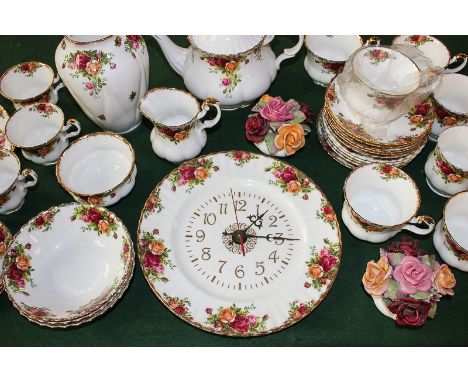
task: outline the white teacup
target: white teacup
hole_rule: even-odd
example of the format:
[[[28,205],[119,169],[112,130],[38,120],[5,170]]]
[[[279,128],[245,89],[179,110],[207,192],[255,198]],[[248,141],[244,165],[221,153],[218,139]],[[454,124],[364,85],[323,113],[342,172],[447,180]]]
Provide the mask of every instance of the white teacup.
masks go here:
[[[68,145],[69,138],[76,136],[80,133],[81,129],[79,122],[74,119],[70,119],[64,125],[64,115],[61,109],[56,105],[49,103],[36,103],[24,107],[18,110],[11,116],[6,125],[5,131],[8,139],[13,145],[22,149],[23,156],[36,164],[49,165],[54,164]],[[70,131],[70,127],[75,127],[75,131]]]
[[[443,217],[438,223],[435,230],[433,238],[434,246],[443,260],[449,265],[463,271],[468,272],[468,237],[467,233],[468,221],[468,190],[454,195],[447,202],[444,207],[443,213]]]
[[[150,138],[153,150],[158,156],[171,162],[176,163],[196,157],[206,144],[207,138],[205,130],[217,124],[221,116],[221,112],[218,100],[211,98],[206,99],[201,105],[193,95],[183,90],[162,87],[149,90],[141,99],[139,105],[140,112],[154,124]],[[216,115],[213,119],[201,121],[211,107],[215,107]]]
[[[100,132],[85,135],[73,141],[67,149],[63,152],[56,165],[56,175],[59,183],[78,202],[96,205],[107,206],[113,205],[130,193],[134,186],[137,172],[134,150],[129,142],[124,138],[116,134],[108,132]]]
[[[462,191],[468,190],[468,126],[456,126],[447,130],[443,131],[438,140],[436,147],[428,157],[424,168],[428,185],[437,194],[444,197],[448,197]]]
[[[441,133],[448,128],[455,126],[468,124],[468,76],[460,74],[445,74],[435,89],[433,94],[433,98],[435,102],[436,119],[434,121],[429,138],[436,142]]]
[[[416,216],[420,206],[420,193],[414,181],[401,169],[384,164],[369,164],[353,170],[344,183],[344,203],[342,213],[342,219],[352,234],[359,239],[375,243],[383,242],[394,236],[400,231],[405,230],[423,235],[428,234],[434,229],[435,224],[433,219],[428,216]],[[414,224],[425,224],[426,228],[418,227]]]
[[[307,50],[307,55],[304,61],[304,67],[308,74],[316,84],[323,86],[327,86],[328,84],[336,74],[340,73],[343,68],[346,61],[355,51],[364,45],[361,36],[357,35],[309,35],[305,36],[304,43]],[[371,43],[380,44],[380,39],[372,36],[366,43],[366,45]]]
[[[21,166],[18,157],[12,152],[4,150],[0,150],[0,214],[10,214],[20,209],[24,202],[27,192],[27,188],[34,186],[37,182],[38,178],[36,173],[30,169],[25,169],[21,172]]]
[[[39,62],[31,61],[21,63],[13,66],[6,71],[0,78],[0,92],[3,96],[11,101],[16,109],[32,103],[41,102],[49,102],[55,104],[58,100],[58,90],[65,86],[60,82],[54,89],[53,85],[60,81],[60,77],[54,77],[54,73],[49,65]]]

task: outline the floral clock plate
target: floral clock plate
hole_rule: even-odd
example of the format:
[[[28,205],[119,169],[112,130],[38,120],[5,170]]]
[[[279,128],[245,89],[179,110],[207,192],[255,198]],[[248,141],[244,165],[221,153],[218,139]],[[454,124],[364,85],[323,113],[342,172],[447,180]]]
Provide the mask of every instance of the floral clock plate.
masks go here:
[[[3,260],[5,255],[7,251],[7,248],[11,239],[11,234],[7,227],[1,222],[0,223],[0,271],[2,270],[3,266]],[[2,293],[4,289],[3,281],[0,277],[0,294]]]
[[[339,267],[341,254],[341,239],[339,225],[332,207],[317,185],[301,171],[281,161],[261,155],[240,151],[230,151],[203,156],[186,162],[168,174],[156,187],[147,200],[141,214],[138,231],[138,246],[139,260],[147,282],[159,300],[179,318],[196,327],[213,333],[230,336],[257,336],[279,331],[301,320],[315,309],[331,288]]]
[[[62,327],[75,326],[91,320],[102,314],[120,298],[127,287],[133,272],[134,265],[133,246],[129,233],[120,220],[111,212],[101,207],[71,203],[54,207],[42,212],[24,225],[11,241],[3,260],[3,281],[9,298],[20,313],[31,321],[40,325],[51,327]]]

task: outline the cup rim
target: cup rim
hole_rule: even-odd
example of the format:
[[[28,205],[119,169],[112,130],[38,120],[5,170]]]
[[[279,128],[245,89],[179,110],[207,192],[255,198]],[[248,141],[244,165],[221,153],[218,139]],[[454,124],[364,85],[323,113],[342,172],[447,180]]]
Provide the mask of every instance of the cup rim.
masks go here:
[[[343,187],[344,199],[354,214],[355,214],[367,224],[373,226],[384,229],[396,228],[410,221],[418,212],[420,208],[421,198],[419,189],[413,178],[408,174],[400,168],[392,165],[389,166],[396,167],[400,171],[407,176],[407,178],[412,184],[417,194],[417,205],[412,215],[409,219],[396,224],[390,225],[384,225],[369,221],[369,220],[363,217],[358,213],[355,210],[351,205],[347,196],[346,187],[350,177],[355,173],[361,169],[377,165],[385,165],[385,163],[370,163],[363,166],[358,167],[351,171],[345,179]]]
[[[465,173],[468,172],[468,167],[466,168],[459,167],[459,166],[454,164],[448,160],[446,154],[440,145],[440,139],[443,135],[448,136],[449,133],[447,132],[453,129],[465,129],[468,133],[468,124],[466,125],[457,125],[447,129],[441,132],[438,139],[436,146],[436,147],[443,156],[448,163],[453,167],[460,170]]]
[[[182,130],[187,128],[193,124],[201,110],[200,101],[191,93],[182,89],[178,89],[174,87],[154,87],[156,88],[149,89],[140,100],[137,107],[139,112],[148,119],[156,126],[160,127],[164,129],[176,130]],[[142,103],[146,98],[149,94],[161,91],[173,91],[181,93],[184,93],[192,98],[196,102],[198,110],[193,118],[189,121],[182,124],[176,125],[166,125],[160,122],[156,121],[151,117],[141,110]]]
[[[5,134],[9,140],[11,142],[17,147],[22,149],[29,150],[35,150],[47,146],[53,142],[58,136],[62,130],[65,122],[63,110],[56,105],[49,102],[38,102],[31,104],[16,110],[8,120],[5,126]],[[45,142],[38,145],[32,146],[26,146],[17,144],[12,141],[8,134],[8,130],[9,124],[12,120],[15,115],[20,112],[25,110],[25,109],[34,105],[38,105],[40,104],[46,104],[51,106],[57,110],[61,115],[61,124],[54,136],[49,139]]]
[[[12,151],[4,149],[0,149],[0,157],[11,156],[16,159],[18,171],[16,176],[10,185],[2,192],[0,192],[0,196],[3,196],[9,193],[12,189],[18,179],[19,176],[21,172],[21,164],[19,159],[17,155]]]
[[[126,183],[131,176],[134,170],[136,163],[136,159],[135,152],[132,146],[129,141],[120,135],[110,132],[94,132],[82,136],[74,140],[62,153],[56,163],[56,176],[57,180],[62,187],[68,192],[81,198],[85,198],[97,196],[105,196],[113,192],[125,183]],[[97,193],[80,193],[75,191],[65,184],[61,177],[60,172],[60,166],[62,159],[66,154],[70,150],[71,150],[76,143],[83,141],[86,139],[95,137],[96,136],[109,136],[113,138],[121,140],[125,144],[129,147],[131,154],[131,162],[132,164],[127,174],[118,184],[107,190]]]
[[[25,61],[20,63],[19,63],[12,66],[5,71],[0,78],[0,85],[3,80],[9,73],[17,67],[26,63],[36,63],[49,69],[52,74],[52,79],[50,83],[45,90],[34,96],[28,98],[20,99],[10,97],[3,93],[0,86],[0,94],[7,99],[15,103],[22,103],[30,101],[35,99],[43,95],[48,92],[51,86],[54,84],[55,74],[53,70],[49,65],[39,61]]]
[[[450,63],[450,61],[452,57],[451,51],[448,48],[442,41],[435,37],[431,35],[423,35],[431,38],[439,43],[444,47],[448,54],[448,58],[447,62],[444,66],[443,68],[447,68],[447,67]],[[399,37],[403,36],[407,36],[409,37],[413,35],[396,35],[392,40],[392,45],[394,44],[396,39]]]
[[[115,35],[103,35],[103,37],[97,39],[86,41],[79,41],[72,38],[71,35],[64,35],[64,38],[70,42],[77,45],[86,45],[104,41],[114,36]]]
[[[436,104],[442,107],[451,113],[457,115],[461,116],[468,117],[468,111],[464,113],[462,112],[454,111],[448,107],[444,105],[441,101],[436,98],[436,92],[438,85],[432,94],[432,96]],[[451,76],[454,75],[466,77],[468,80],[468,76],[458,73],[447,73],[443,75],[441,82],[443,79],[443,77],[447,76]]]
[[[464,190],[454,194],[446,201],[443,208],[442,219],[444,232],[446,233],[455,244],[457,246],[461,248],[466,252],[468,252],[468,248],[465,248],[458,243],[453,237],[453,236],[450,232],[446,223],[446,210],[448,205],[452,200],[460,195],[464,194],[468,194],[468,190]]]
[[[347,61],[348,60],[334,60],[323,57],[314,52],[308,45],[307,42],[307,37],[312,35],[308,35],[304,36],[304,45],[308,53],[312,53],[311,54],[319,59],[332,63],[343,63]],[[347,36],[356,36],[360,39],[361,47],[365,46],[361,35],[344,35]],[[352,52],[348,58],[352,56]],[[359,49],[361,48],[356,48]]]

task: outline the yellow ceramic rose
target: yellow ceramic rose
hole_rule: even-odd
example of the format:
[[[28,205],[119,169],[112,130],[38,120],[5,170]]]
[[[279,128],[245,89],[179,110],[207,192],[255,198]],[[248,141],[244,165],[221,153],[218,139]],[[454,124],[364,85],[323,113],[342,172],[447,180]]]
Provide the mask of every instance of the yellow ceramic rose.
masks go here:
[[[387,256],[382,256],[377,263],[373,260],[367,263],[367,267],[362,279],[363,284],[365,289],[369,294],[378,296],[382,295],[386,291],[388,287],[388,283],[392,273],[393,268],[389,264]]]

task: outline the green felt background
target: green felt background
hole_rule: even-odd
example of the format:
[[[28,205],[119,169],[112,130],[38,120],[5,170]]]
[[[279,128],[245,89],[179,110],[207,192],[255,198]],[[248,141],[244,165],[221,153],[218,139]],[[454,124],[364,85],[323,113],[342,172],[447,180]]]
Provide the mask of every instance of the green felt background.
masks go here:
[[[293,327],[272,335],[248,339],[225,338],[196,329],[178,319],[157,300],[146,283],[138,263],[131,285],[121,301],[103,316],[91,323],[81,327],[63,330],[43,328],[29,322],[15,310],[5,294],[0,295],[0,345],[9,346],[250,346],[399,345],[468,345],[468,275],[455,270],[457,284],[454,298],[446,298],[439,304],[437,317],[418,330],[397,328],[394,322],[380,314],[374,307],[371,299],[361,287],[361,278],[367,261],[378,258],[380,246],[357,240],[351,236],[340,220],[343,243],[342,263],[336,281],[327,297],[311,315]],[[158,181],[175,166],[156,157],[152,151],[149,139],[151,124],[145,119],[141,126],[126,137],[136,149],[138,172],[135,188],[130,195],[111,208],[124,222],[135,240],[138,219],[145,200]],[[319,144],[314,132],[307,140],[306,146],[288,161],[308,174],[327,195],[339,216],[343,199],[342,185],[349,171],[329,157]],[[38,185],[29,191],[25,204],[19,212],[0,218],[14,233],[29,219],[50,206],[71,201],[71,197],[57,184],[54,167],[43,167],[27,161],[18,153],[24,166],[34,169],[39,177]],[[316,116],[323,104],[324,88],[315,85],[305,72],[303,65],[305,48],[298,56],[284,62],[269,92],[272,95],[280,95],[285,99],[293,98],[310,104]],[[61,40],[61,36],[0,36],[0,73],[16,63],[28,60],[38,60],[54,66],[54,51]],[[218,126],[208,132],[208,142],[202,153],[233,149],[257,150],[244,137],[244,125],[249,109],[225,112]],[[418,184],[422,195],[421,214],[428,214],[439,220],[445,200],[430,191],[425,180],[423,165],[435,143],[429,142],[421,154],[405,168]],[[150,57],[150,87],[163,86],[184,87],[182,79],[172,71],[155,41],[150,37],[145,37]],[[100,130],[84,114],[67,90],[61,90],[58,105],[64,110],[65,116],[77,118],[82,124],[82,134]],[[439,36],[454,54],[468,49],[468,36]],[[270,44],[277,55],[285,48],[295,44],[297,37],[279,36]],[[431,236],[421,238],[421,247],[435,254]],[[14,111],[11,103],[3,97],[0,101],[10,114]],[[174,39],[182,44],[188,44],[184,36],[178,36]],[[390,43],[392,36],[384,36],[383,43]],[[461,73],[468,74],[467,68]]]

